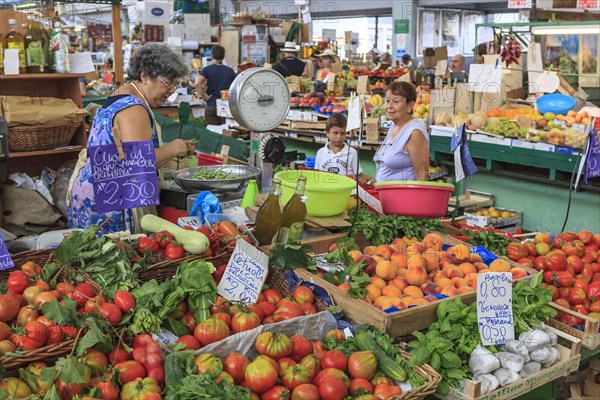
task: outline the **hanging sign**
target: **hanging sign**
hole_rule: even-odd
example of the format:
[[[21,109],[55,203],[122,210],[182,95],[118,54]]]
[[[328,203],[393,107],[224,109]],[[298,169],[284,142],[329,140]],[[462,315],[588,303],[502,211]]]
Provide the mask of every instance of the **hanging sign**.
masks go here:
[[[322,37],[324,41],[335,41],[336,39],[336,29],[331,29],[323,28],[322,31]]]
[[[600,9],[600,2],[597,0],[578,0],[577,4],[577,8],[579,9],[596,10]]]
[[[599,137],[596,129],[593,129],[588,133],[589,137],[589,145],[586,158],[586,165],[584,178],[584,182],[587,184],[589,179],[600,177],[600,148]]]
[[[135,142],[126,142],[122,143],[123,157],[120,157],[116,144],[88,147],[88,155],[90,159],[93,177],[93,186],[97,212],[101,213],[139,207],[159,205],[159,189],[158,185],[155,150],[152,141],[139,141]]]
[[[531,8],[532,6],[532,0],[508,0],[508,8]]]
[[[0,271],[9,269],[14,268],[14,264],[12,259],[10,255],[2,238],[0,236]]]
[[[490,345],[503,344],[509,340],[514,339],[514,325],[512,307],[512,274],[509,272],[489,272],[477,275],[477,315],[479,331],[483,345]]]
[[[400,19],[398,20],[394,20],[394,33],[397,34],[408,34],[409,32],[409,19]]]
[[[218,287],[218,294],[230,301],[238,301],[248,303],[255,303],[260,294],[268,273],[268,257],[259,250],[242,239],[238,239],[232,255],[228,263]]]

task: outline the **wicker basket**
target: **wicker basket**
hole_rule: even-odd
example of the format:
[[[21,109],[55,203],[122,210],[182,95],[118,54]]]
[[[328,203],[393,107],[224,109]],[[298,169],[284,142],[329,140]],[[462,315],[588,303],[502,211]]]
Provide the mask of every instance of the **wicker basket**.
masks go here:
[[[432,395],[436,390],[438,385],[441,380],[441,376],[431,367],[427,364],[425,364],[420,366],[412,367],[415,372],[426,380],[426,383],[420,387],[414,388],[397,396],[392,397],[390,400],[419,400],[424,399],[428,396]],[[404,359],[408,362],[410,359],[410,354],[401,348],[399,348],[400,352]]]
[[[293,294],[285,278],[285,272],[281,270],[275,269],[270,269],[265,283],[270,287],[278,289],[284,297],[292,297]],[[317,297],[316,296],[314,304],[318,312],[327,310],[330,306],[325,303],[324,301]],[[327,292],[332,302],[333,307],[333,296]],[[323,290],[327,290],[323,288]]]
[[[157,282],[162,282],[174,276],[179,265],[184,262],[188,262],[203,258],[202,254],[177,260],[166,260],[159,263],[148,266],[145,270],[138,273],[138,279],[143,282],[147,282],[153,279],[157,279]],[[217,266],[228,262],[232,253],[229,251],[212,257],[204,258],[205,261],[210,262],[214,265]]]
[[[57,148],[69,145],[76,131],[80,126],[82,122],[66,122],[59,125],[18,126],[9,127],[9,150],[12,152],[20,152],[41,150]]]

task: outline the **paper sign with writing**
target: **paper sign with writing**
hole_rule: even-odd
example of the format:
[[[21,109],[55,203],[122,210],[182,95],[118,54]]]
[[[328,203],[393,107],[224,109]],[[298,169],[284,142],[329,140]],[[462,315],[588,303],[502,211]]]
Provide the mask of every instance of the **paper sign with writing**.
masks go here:
[[[327,90],[331,91],[332,92],[336,91],[337,87],[337,74],[333,73],[335,72],[329,72],[326,79],[327,86]]]
[[[379,134],[379,118],[367,118],[365,121],[366,143],[371,144],[378,144],[380,139]]]
[[[2,238],[0,236],[0,271],[9,269],[14,268],[14,264],[13,262]]]
[[[88,147],[88,155],[90,159],[93,177],[93,186],[97,212],[101,213],[139,207],[159,205],[159,191],[157,175],[155,150],[152,141],[140,141],[136,142],[122,142],[124,158],[120,160],[116,144]]]
[[[226,268],[218,287],[218,294],[231,301],[239,301],[247,303],[255,303],[257,300],[268,273],[268,257],[259,250],[242,239],[238,239],[235,248]]]
[[[500,93],[501,89],[502,72],[502,68],[499,66],[484,64],[471,64],[469,70],[469,86],[471,91],[485,93]]]
[[[445,76],[448,70],[448,61],[446,60],[439,60],[436,65],[435,76]]]
[[[508,340],[514,339],[514,326],[512,304],[512,274],[509,272],[490,272],[477,275],[477,311],[478,325],[483,346],[484,345],[504,344]]]
[[[371,87],[370,83],[369,78],[368,76],[359,76],[357,80],[357,93],[360,94],[371,94]]]
[[[349,132],[353,130],[361,128],[361,110],[360,97],[356,96],[351,97],[348,103],[348,117],[346,129],[346,132]]]
[[[592,129],[589,133],[589,145],[586,158],[586,168],[584,177],[584,181],[587,185],[589,179],[600,177],[600,148],[599,137],[596,129]]]
[[[381,214],[383,213],[382,206],[380,201],[365,190],[360,186],[358,188],[358,194],[360,199],[362,200],[370,207],[378,213]]]

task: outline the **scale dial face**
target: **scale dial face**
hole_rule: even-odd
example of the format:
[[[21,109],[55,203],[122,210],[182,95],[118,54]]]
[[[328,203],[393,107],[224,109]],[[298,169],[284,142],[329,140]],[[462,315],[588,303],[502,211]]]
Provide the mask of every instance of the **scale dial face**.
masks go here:
[[[239,74],[231,85],[229,97],[229,104],[232,115],[239,124],[247,129],[257,132],[267,132],[280,125],[287,116],[290,108],[290,95],[285,77],[273,70],[262,68],[251,68]]]

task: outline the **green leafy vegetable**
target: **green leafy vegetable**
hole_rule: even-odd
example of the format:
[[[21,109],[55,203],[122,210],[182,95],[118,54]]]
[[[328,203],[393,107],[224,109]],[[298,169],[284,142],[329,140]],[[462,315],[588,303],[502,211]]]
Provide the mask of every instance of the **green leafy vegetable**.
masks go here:
[[[556,316],[558,311],[548,305],[552,300],[552,294],[550,290],[540,286],[542,279],[541,273],[528,282],[523,280],[518,282],[513,289],[513,318],[515,326],[515,336],[527,331],[532,327],[537,327],[547,320]]]
[[[44,303],[42,306],[44,316],[58,325],[69,325],[80,326],[80,319],[77,310],[77,303],[72,299],[65,297],[63,300],[64,305],[55,300],[51,302]]]
[[[167,388],[167,394],[164,400],[193,400],[208,399],[231,400],[250,400],[250,390],[236,385],[231,385],[223,381],[219,383],[215,382],[215,376],[211,374],[206,373],[201,375],[191,374],[180,379],[175,383]]]
[[[86,350],[93,347],[105,353],[109,352],[113,347],[112,336],[108,334],[111,328],[106,321],[101,320],[91,317],[86,320],[87,331],[85,334],[77,344],[76,350],[76,354],[80,356],[85,353]]]
[[[201,259],[190,262],[185,262],[179,265],[176,274],[178,285],[187,295],[189,308],[194,312],[196,322],[200,323],[209,318],[211,316],[209,309],[216,300],[217,296],[217,287],[212,276],[211,272],[215,268],[209,263]]]
[[[506,236],[498,234],[494,232],[485,230],[481,231],[476,231],[465,229],[461,232],[468,237],[466,242],[472,245],[477,246],[481,245],[487,249],[500,255],[506,255],[507,252],[506,248],[510,242]]]
[[[314,253],[314,249],[309,244],[301,244],[298,242],[291,242],[289,243],[279,243],[272,246],[269,257],[269,267],[272,268],[284,270],[300,268],[304,268],[310,270],[316,270],[316,264],[313,258],[309,254]]]

